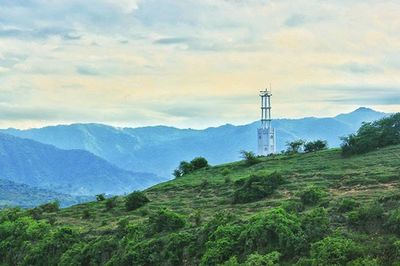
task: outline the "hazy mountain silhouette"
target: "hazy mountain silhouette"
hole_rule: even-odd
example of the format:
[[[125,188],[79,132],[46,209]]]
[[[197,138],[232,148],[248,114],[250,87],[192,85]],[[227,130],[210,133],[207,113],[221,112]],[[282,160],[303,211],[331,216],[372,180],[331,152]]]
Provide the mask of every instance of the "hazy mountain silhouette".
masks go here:
[[[42,188],[73,195],[92,195],[98,193],[120,194],[149,186],[160,181],[160,179],[151,174],[142,173],[135,173],[121,169],[101,158],[85,150],[63,150],[50,145],[44,144],[31,140],[0,133],[0,179],[8,180],[19,183],[26,184],[30,186]]]
[[[163,126],[158,126],[135,128],[119,128],[98,124],[78,124],[53,126],[36,129],[23,130],[9,129],[2,131],[13,135],[28,138],[64,149],[81,149],[89,151],[124,169],[138,171],[150,172],[168,177],[181,160],[189,160],[196,156],[204,156],[213,164],[228,162],[239,159],[239,150],[256,150],[256,129],[259,125],[259,121],[247,125],[235,126],[230,124],[201,130],[185,129]],[[372,121],[382,117],[386,114],[366,108],[360,108],[350,113],[342,114],[335,117],[323,118],[310,117],[299,119],[278,119],[273,121],[273,125],[277,130],[277,146],[279,151],[285,148],[285,142],[300,138],[305,140],[322,139],[327,140],[330,147],[340,146],[340,137],[356,131],[363,121]]]

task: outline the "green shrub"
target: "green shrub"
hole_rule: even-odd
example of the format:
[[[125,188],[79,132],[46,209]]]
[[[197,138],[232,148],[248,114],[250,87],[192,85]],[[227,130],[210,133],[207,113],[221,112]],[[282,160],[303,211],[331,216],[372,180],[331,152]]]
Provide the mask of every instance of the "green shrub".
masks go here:
[[[178,168],[173,171],[173,175],[177,178],[178,178],[185,175],[190,173],[196,170],[204,168],[209,166],[208,161],[203,157],[197,157],[189,162],[185,161],[181,161],[178,167]]]
[[[191,160],[190,164],[192,165],[192,169],[195,170],[196,170],[207,167],[208,165],[209,167],[208,161],[203,157],[197,157],[192,160]]]
[[[96,201],[101,202],[99,201],[103,201],[107,198],[105,198],[105,194],[103,193],[101,194],[97,194],[96,197]]]
[[[117,202],[117,198],[115,195],[114,197],[108,198],[105,202],[105,204],[106,210],[110,210],[114,208],[115,206],[116,208]]]
[[[251,254],[246,260],[244,264],[244,266],[278,266],[279,264],[279,259],[281,255],[279,252],[275,251],[272,252],[264,255],[261,255],[257,253]]]
[[[249,166],[259,163],[260,161],[252,151],[247,151],[243,150],[239,153],[241,154],[241,158],[244,159],[245,163]]]
[[[135,191],[131,193],[126,197],[125,207],[126,205],[126,210],[129,211],[137,209],[143,206],[147,203],[149,202],[149,200],[143,192],[139,191]]]
[[[253,175],[245,180],[240,180],[235,183],[237,188],[234,193],[234,198],[233,203],[244,203],[256,201],[266,197],[272,194],[280,185],[284,183],[283,177],[279,173],[275,172],[267,176],[259,176]]]
[[[384,211],[380,204],[376,202],[374,202],[362,206],[353,211],[348,213],[348,222],[350,226],[358,227],[358,229],[369,230],[373,230],[378,227],[380,227],[384,217]]]
[[[59,201],[55,201],[53,202],[47,203],[39,206],[38,208],[43,212],[49,212],[47,213],[55,212],[59,211],[60,207]]]
[[[337,207],[339,212],[341,213],[345,213],[353,210],[361,205],[352,198],[343,198],[338,202],[338,206]]]
[[[152,233],[156,233],[166,231],[174,231],[184,227],[186,223],[185,217],[168,209],[164,208],[150,215],[148,220],[150,228]]]
[[[314,205],[321,202],[321,199],[325,197],[327,194],[322,188],[315,186],[312,185],[305,188],[305,189],[298,194],[300,198],[302,203],[305,205]]]
[[[206,244],[206,251],[201,259],[201,265],[216,265],[225,261],[239,250],[240,246],[239,245],[238,239],[242,230],[242,227],[238,225],[227,224],[218,226],[209,239]]]
[[[305,243],[300,221],[296,216],[288,213],[281,208],[273,208],[263,212],[262,212],[252,217],[243,229],[239,239],[241,244],[240,244],[245,253],[249,254],[256,252],[263,254],[275,251],[279,252],[284,256],[291,256],[296,254],[299,250],[303,249]]]
[[[327,141],[319,140],[315,140],[317,141],[311,141],[304,144],[304,152],[308,153],[309,152],[314,152],[323,150],[328,148]]]
[[[361,255],[359,246],[354,242],[352,240],[340,237],[335,237],[329,236],[313,244],[311,250],[311,257],[313,260],[313,265],[345,265],[349,262],[355,259]]]
[[[328,235],[330,232],[330,223],[327,211],[323,208],[315,208],[303,214],[301,218],[301,225],[305,235],[307,241],[310,243],[317,241]]]
[[[88,219],[92,217],[92,216],[89,210],[87,209],[86,208],[83,212],[82,217],[82,219]]]
[[[400,235],[400,209],[398,209],[391,211],[389,214],[388,219],[385,225],[385,226],[389,231],[398,235]]]
[[[295,140],[293,141],[285,143],[287,148],[286,153],[291,154],[295,153],[299,153],[302,149],[303,146],[305,142],[304,140]]]

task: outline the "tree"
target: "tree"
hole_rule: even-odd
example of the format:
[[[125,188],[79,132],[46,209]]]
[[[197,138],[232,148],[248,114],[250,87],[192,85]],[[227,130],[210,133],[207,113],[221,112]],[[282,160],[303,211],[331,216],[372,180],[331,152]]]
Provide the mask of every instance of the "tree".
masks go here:
[[[400,112],[373,122],[367,123],[363,123],[359,129],[356,134],[351,134],[346,137],[343,137],[342,140],[343,141],[341,146],[343,155],[346,156],[368,152],[374,150],[378,148],[384,147],[389,145],[400,144]]]
[[[303,144],[304,146],[305,141],[300,139],[299,140],[295,140],[291,142],[288,142],[286,143],[287,151],[285,152],[290,153],[299,153],[301,151]]]
[[[304,238],[299,219],[294,215],[287,213],[283,208],[271,208],[252,217],[244,229],[243,229],[239,239],[241,242],[242,248],[250,254],[256,252],[263,254],[275,251],[279,252],[284,256],[291,256],[297,254],[297,251],[301,250],[304,246]]]
[[[137,209],[143,206],[147,203],[149,202],[149,200],[143,192],[139,191],[134,191],[127,196],[126,199],[125,205],[127,210],[129,211]]]
[[[298,194],[299,195],[301,200],[304,205],[314,205],[318,203],[321,199],[327,195],[328,194],[319,187],[312,185],[307,187]]]
[[[115,195],[114,197],[108,198],[105,202],[105,206],[107,210],[110,210],[114,208],[117,204],[117,198]]]
[[[96,201],[104,201],[105,200],[105,196],[103,192],[102,194],[97,194],[96,197]]]
[[[193,167],[192,164],[186,161],[181,161],[179,165],[178,169],[180,172],[182,176],[187,174],[193,171]]]
[[[152,233],[156,233],[166,231],[174,231],[181,228],[185,226],[186,222],[185,218],[181,215],[170,210],[166,208],[163,208],[149,216],[149,220],[148,220],[150,228]]]
[[[250,166],[255,164],[259,162],[259,160],[254,153],[255,152],[242,150],[240,153],[241,153],[241,158],[243,158],[244,159],[246,164]]]
[[[304,152],[308,153],[309,152],[314,152],[322,150],[327,149],[327,141],[319,140],[315,140],[317,141],[311,141],[304,144]]]
[[[192,165],[192,169],[195,170],[196,170],[207,167],[208,165],[209,167],[208,161],[203,157],[197,157],[192,160],[191,160],[190,164]]]
[[[241,180],[234,182],[237,187],[234,193],[234,203],[244,203],[256,201],[261,199],[272,194],[280,185],[284,183],[284,180],[281,174],[275,172],[267,176],[261,176],[253,175],[245,180]]]
[[[304,214],[301,218],[301,225],[305,235],[307,242],[310,243],[317,241],[321,239],[330,233],[330,223],[327,211],[323,208],[314,208]]]
[[[313,260],[313,265],[344,265],[360,256],[360,248],[352,240],[340,237],[333,237],[329,236],[313,244],[311,250],[311,256]]]

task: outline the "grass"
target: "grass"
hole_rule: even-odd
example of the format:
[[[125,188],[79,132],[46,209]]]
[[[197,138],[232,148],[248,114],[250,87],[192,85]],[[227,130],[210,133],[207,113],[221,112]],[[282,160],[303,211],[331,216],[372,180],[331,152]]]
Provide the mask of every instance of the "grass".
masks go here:
[[[199,170],[179,178],[148,188],[145,192],[150,201],[146,206],[133,211],[125,211],[124,197],[118,197],[116,207],[111,210],[106,210],[104,201],[85,203],[62,209],[58,213],[46,215],[55,217],[56,223],[62,225],[68,224],[90,234],[96,234],[114,229],[121,218],[126,218],[132,221],[141,221],[147,218],[148,214],[162,207],[167,207],[179,213],[189,216],[197,211],[201,211],[201,219],[209,220],[217,211],[228,210],[246,219],[254,213],[298,198],[297,193],[307,186],[312,184],[321,187],[328,192],[330,201],[328,208],[332,208],[341,198],[352,197],[360,202],[379,200],[390,195],[395,198],[400,196],[400,145],[389,147],[365,154],[348,158],[342,158],[338,149],[332,149],[309,154],[279,155],[261,158],[260,163],[248,167],[243,161],[220,165]],[[287,181],[273,195],[257,202],[242,204],[233,204],[232,199],[235,181],[249,176],[253,174],[266,175],[278,170]],[[92,216],[88,219],[82,219],[85,210],[89,211]]]

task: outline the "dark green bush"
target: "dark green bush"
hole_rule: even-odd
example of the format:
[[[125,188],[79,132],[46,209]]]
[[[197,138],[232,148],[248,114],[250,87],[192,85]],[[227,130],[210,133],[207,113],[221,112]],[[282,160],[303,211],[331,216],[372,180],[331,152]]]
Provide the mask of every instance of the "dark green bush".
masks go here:
[[[156,233],[166,231],[175,231],[179,229],[184,227],[186,223],[185,217],[168,209],[164,208],[163,208],[154,213],[149,216],[149,220],[148,220],[151,232],[152,233]]]
[[[173,171],[173,175],[177,178],[190,173],[196,170],[204,168],[209,166],[208,161],[203,157],[197,157],[189,162],[185,161],[181,161],[178,168]]]
[[[315,208],[303,214],[301,218],[301,225],[305,235],[306,240],[310,243],[317,241],[328,235],[331,231],[330,227],[330,223],[327,211],[323,208]]]
[[[108,198],[105,202],[105,204],[106,210],[110,210],[114,208],[115,206],[116,208],[117,202],[117,198],[115,195],[114,197]]]
[[[101,194],[97,194],[96,197],[96,201],[103,201],[107,198],[105,198],[105,194],[103,193]]]
[[[283,177],[279,173],[275,172],[267,176],[259,176],[253,175],[245,180],[240,180],[235,183],[237,188],[234,193],[234,198],[233,203],[244,203],[256,201],[266,197],[272,194],[280,185],[284,183]]]
[[[86,208],[83,212],[82,217],[82,219],[88,219],[92,217],[91,212],[87,209]]]
[[[192,160],[191,160],[190,164],[192,165],[193,170],[197,170],[209,166],[208,161],[203,157],[197,157]]]
[[[242,150],[240,153],[241,154],[241,158],[245,161],[246,165],[250,166],[256,164],[260,162],[260,161],[254,153],[255,152]]]
[[[352,198],[342,198],[338,203],[338,204],[337,208],[340,213],[345,213],[353,210],[361,205]]]
[[[286,153],[291,154],[295,153],[299,153],[302,149],[303,146],[305,142],[304,140],[295,140],[293,141],[285,143],[287,148]]]
[[[131,193],[126,197],[125,207],[126,205],[126,210],[130,211],[133,210],[137,209],[143,206],[147,203],[149,202],[149,200],[143,192],[139,191],[135,191]]]
[[[323,150],[328,148],[327,141],[319,140],[315,140],[317,141],[311,141],[304,144],[304,152],[308,153],[309,152],[314,152]]]
[[[263,212],[262,212],[252,217],[243,229],[239,239],[245,254],[248,254],[256,252],[263,254],[275,251],[279,252],[284,256],[291,256],[297,254],[298,251],[303,249],[305,242],[303,232],[301,228],[301,224],[297,216],[288,213],[281,208],[273,208]]]
[[[398,209],[391,211],[389,214],[388,219],[385,225],[385,226],[389,231],[398,235],[400,235],[400,209]]]
[[[359,229],[370,231],[368,230],[374,230],[379,227],[384,221],[384,211],[380,204],[376,202],[363,205],[353,211],[348,212],[348,222],[350,226],[356,227]]]
[[[307,187],[302,191],[298,194],[301,200],[304,205],[314,205],[321,202],[321,199],[328,195],[327,194],[322,188],[315,186],[312,185]]]
[[[47,203],[39,206],[38,208],[43,212],[49,212],[47,213],[55,212],[59,211],[60,207],[60,205],[58,201],[54,201],[54,202]]]
[[[329,236],[313,244],[311,250],[312,265],[345,265],[349,262],[361,256],[360,247],[356,243],[349,239],[338,237]]]

